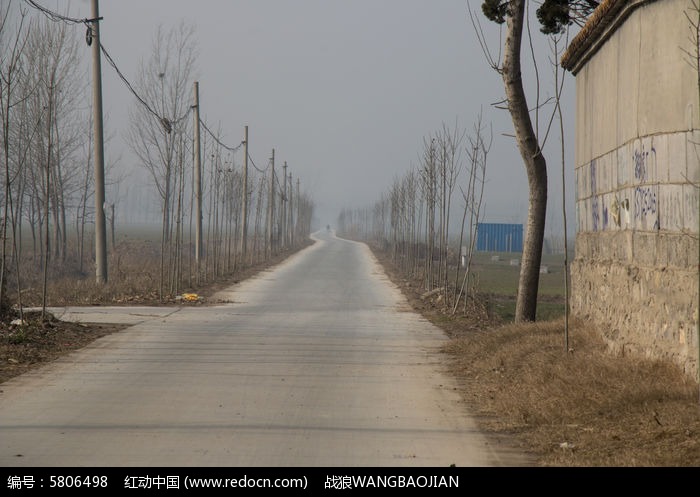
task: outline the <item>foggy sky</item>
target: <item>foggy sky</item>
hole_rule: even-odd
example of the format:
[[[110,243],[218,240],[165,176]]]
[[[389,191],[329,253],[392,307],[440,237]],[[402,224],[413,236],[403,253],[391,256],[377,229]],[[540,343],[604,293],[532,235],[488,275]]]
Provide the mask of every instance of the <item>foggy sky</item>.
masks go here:
[[[222,129],[222,141],[235,147],[243,138],[244,125],[249,127],[250,154],[257,165],[265,165],[274,147],[277,167],[286,161],[293,176],[313,198],[320,224],[335,224],[339,209],[370,206],[399,178],[418,165],[424,139],[442,127],[458,125],[470,132],[481,108],[486,122],[493,124],[494,142],[489,158],[484,212],[486,222],[524,222],[527,208],[527,180],[516,146],[509,114],[492,106],[504,96],[501,77],[487,65],[469,17],[467,0],[101,0],[100,6],[102,42],[127,78],[135,82],[140,62],[149,58],[153,36],[159,25],[167,30],[183,20],[195,26],[199,53],[195,73],[200,85],[201,118],[212,129]],[[112,68],[103,62],[103,103],[108,118],[105,133],[114,136],[106,146],[107,159],[117,161],[117,167],[142,185],[149,181],[124,142],[129,108],[138,105]],[[545,149],[549,170],[548,234],[561,232],[561,165],[557,122]],[[573,77],[567,73],[563,105],[566,116],[567,204],[570,228],[574,218],[573,151]],[[542,100],[552,94],[550,50],[546,39],[533,24],[533,36],[541,57]],[[41,4],[53,10],[79,18],[90,17],[90,1],[37,0]],[[470,1],[486,30],[494,53],[499,51],[498,29],[480,14],[480,1]],[[235,165],[242,165],[242,151],[233,156]],[[119,195],[135,187],[122,184]],[[534,93],[530,85],[530,107],[534,107]],[[89,67],[90,53],[86,46],[85,57]]]

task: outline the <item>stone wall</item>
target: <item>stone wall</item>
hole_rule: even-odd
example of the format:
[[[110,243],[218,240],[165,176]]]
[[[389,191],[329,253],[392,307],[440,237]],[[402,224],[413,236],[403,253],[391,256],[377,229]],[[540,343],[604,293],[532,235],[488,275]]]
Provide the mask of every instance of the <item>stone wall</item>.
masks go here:
[[[576,75],[577,94],[576,137],[576,255],[571,267],[572,283],[572,314],[596,323],[615,351],[674,360],[691,375],[697,375],[699,350],[698,339],[698,235],[700,223],[700,137],[698,121],[698,72],[688,63],[687,52],[692,53],[686,15],[691,6],[690,0],[641,1],[624,12],[624,17],[612,22],[603,39],[591,41],[591,50]]]
[[[653,237],[633,235],[629,233],[606,233],[595,236],[583,233],[576,236],[577,252],[588,251],[589,256],[577,255],[571,266],[572,281],[571,309],[573,314],[597,325],[614,352],[641,354],[646,357],[672,359],[692,377],[697,376],[698,334],[698,303],[697,242],[672,235]],[[645,252],[654,245],[662,257],[674,258],[676,254],[686,257],[694,252],[695,268],[622,263],[612,257],[619,246],[629,253]]]

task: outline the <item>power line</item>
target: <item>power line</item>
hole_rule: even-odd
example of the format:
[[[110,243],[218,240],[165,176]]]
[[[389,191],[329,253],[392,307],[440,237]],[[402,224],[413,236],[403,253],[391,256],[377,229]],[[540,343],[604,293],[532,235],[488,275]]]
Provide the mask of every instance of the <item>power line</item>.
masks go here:
[[[113,67],[117,74],[137,100],[159,121],[168,134],[171,132],[173,122],[164,117],[160,116],[136,91],[120,70],[101,42],[100,43],[100,49],[111,66]],[[189,109],[184,116],[176,120],[178,122],[183,119],[189,113]]]
[[[276,174],[275,176],[275,180],[280,191],[284,190],[283,189],[282,186],[279,181],[279,174]],[[286,196],[286,192],[284,192],[285,198]]]
[[[23,0],[28,4],[43,13],[49,19],[54,22],[65,22],[71,24],[84,24],[89,25],[93,20],[85,18],[86,19],[80,19],[68,17],[57,13],[50,10],[40,5],[32,0]]]
[[[233,153],[237,152],[244,143],[243,140],[239,145],[235,147],[231,147],[226,145],[220,141],[217,137],[206,125],[200,117],[199,122],[209,134],[220,146],[229,151]]]
[[[194,107],[190,106],[181,117],[175,119],[171,121],[170,120],[171,125],[176,126],[181,122],[186,119],[193,108]]]
[[[133,86],[123,74],[105,48],[101,42],[100,47],[102,52],[109,63],[114,69],[120,78],[134,96],[161,124],[167,133],[171,132],[172,128],[187,118],[192,109],[190,106],[183,115],[177,118],[170,120],[164,116],[160,116],[138,93],[133,87]]]
[[[250,161],[252,165],[257,171],[261,173],[265,173],[269,167],[270,162],[268,162],[268,165],[264,170],[257,167],[254,162],[251,156],[248,153],[248,158]]]

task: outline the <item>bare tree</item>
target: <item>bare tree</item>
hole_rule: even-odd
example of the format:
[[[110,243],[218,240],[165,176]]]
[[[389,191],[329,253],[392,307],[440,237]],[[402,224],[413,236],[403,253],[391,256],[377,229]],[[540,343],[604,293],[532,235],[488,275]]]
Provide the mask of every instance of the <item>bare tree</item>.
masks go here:
[[[264,219],[263,216],[263,206],[265,205],[266,179],[264,175],[260,175],[255,201],[256,205],[254,227],[254,236],[253,249],[251,253],[251,264],[259,261],[260,254],[265,252],[265,239],[263,239],[265,231],[261,226]]]
[[[513,0],[509,2],[503,63],[501,68],[508,108],[512,118],[517,143],[527,173],[529,193],[529,204],[516,304],[515,322],[535,321],[536,315],[540,268],[545,228],[547,197],[547,173],[546,162],[534,129],[523,85],[520,54],[525,18],[525,8],[526,0]]]
[[[447,290],[449,286],[449,268],[450,250],[449,243],[452,196],[462,167],[462,143],[466,132],[461,129],[456,121],[453,130],[443,123],[442,128],[437,135],[437,144],[439,151],[440,174],[442,181],[442,192],[441,253],[441,284],[445,290],[445,304],[449,306],[449,294]]]
[[[561,106],[561,97],[563,90],[564,77],[565,73],[561,69],[560,58],[561,60],[561,52],[559,48],[562,38],[565,42],[564,45],[567,46],[568,36],[563,36],[559,33],[555,33],[550,36],[550,40],[552,48],[552,60],[550,61],[554,71],[555,101],[555,105],[556,113],[559,123],[561,162],[562,198],[562,211],[564,246],[564,272],[565,306],[564,347],[565,354],[569,352],[569,326],[570,304],[569,300],[570,290],[569,286],[568,234],[566,200],[566,181],[565,177],[566,167],[566,148],[563,118],[563,112]]]
[[[468,165],[468,179],[466,190],[461,188],[464,206],[461,224],[459,247],[461,248],[465,238],[465,227],[468,219],[468,227],[467,236],[468,244],[464,260],[465,272],[460,287],[459,283],[461,262],[457,266],[454,291],[455,295],[452,313],[456,312],[462,295],[466,293],[464,301],[465,308],[471,293],[470,281],[472,260],[475,252],[477,235],[477,228],[482,216],[481,212],[486,176],[488,157],[493,141],[493,133],[491,128],[487,129],[483,121],[483,114],[480,112],[474,125],[473,135],[468,137],[469,145],[467,149]]]
[[[131,111],[131,124],[128,135],[128,141],[137,157],[150,174],[161,199],[162,211],[160,289],[160,298],[164,297],[166,251],[170,249],[171,229],[171,212],[174,200],[173,189],[177,178],[176,169],[179,160],[178,153],[183,150],[177,146],[181,135],[187,132],[189,120],[185,119],[190,109],[190,90],[193,84],[196,53],[193,27],[182,23],[166,32],[160,26],[154,36],[150,60],[141,64],[136,87],[143,99]]]
[[[76,34],[63,23],[52,23],[48,19],[37,23],[29,33],[26,49],[27,58],[24,62],[26,83],[36,89],[32,93],[33,106],[28,108],[31,113],[25,117],[30,121],[42,122],[33,144],[33,157],[30,163],[43,166],[43,171],[33,172],[33,193],[37,209],[42,202],[43,218],[39,216],[43,271],[43,291],[42,308],[46,307],[46,291],[51,253],[51,226],[53,218],[53,247],[55,257],[63,259],[66,253],[66,203],[77,175],[72,168],[65,165],[73,163],[75,151],[79,148],[80,124],[74,122],[79,110],[77,103],[85,85],[79,81],[76,69],[79,65]]]
[[[433,290],[433,267],[435,240],[435,209],[437,201],[437,170],[435,156],[435,141],[433,137],[424,139],[424,146],[421,171],[422,191],[426,209],[426,228],[425,237],[426,249],[424,273],[425,275],[425,289],[429,291]]]
[[[36,78],[44,98],[42,109],[49,101],[52,117],[45,135],[53,141],[46,184],[50,205],[50,212],[53,223],[53,255],[64,263],[67,255],[67,208],[73,194],[78,188],[80,171],[75,165],[79,160],[77,156],[85,137],[84,129],[87,124],[82,111],[82,102],[86,92],[87,85],[79,76],[80,61],[78,49],[79,43],[76,32],[64,23],[54,23],[44,18],[29,35],[28,49],[34,52],[36,65],[30,69]]]
[[[0,266],[0,319],[4,317],[9,310],[9,306],[6,290],[7,252],[8,222],[12,227],[12,233],[13,245],[16,251],[16,226],[13,201],[12,200],[12,184],[15,174],[11,171],[10,160],[10,111],[17,103],[12,101],[17,98],[12,93],[20,75],[19,67],[27,36],[22,34],[26,13],[20,12],[21,17],[12,39],[6,42],[3,35],[6,31],[10,4],[5,6],[0,5],[0,51],[10,55],[0,59],[0,114],[2,129],[4,182],[2,224],[2,244]],[[20,319],[23,319],[21,301],[21,293],[18,278],[18,301],[20,313]],[[20,101],[27,97],[19,96]],[[19,279],[19,270],[16,275]]]

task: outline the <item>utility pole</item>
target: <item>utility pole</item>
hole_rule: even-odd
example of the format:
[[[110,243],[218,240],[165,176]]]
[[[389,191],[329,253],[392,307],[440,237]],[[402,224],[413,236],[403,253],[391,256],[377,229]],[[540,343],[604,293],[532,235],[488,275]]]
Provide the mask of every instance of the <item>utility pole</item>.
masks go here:
[[[246,125],[244,129],[244,156],[243,179],[242,217],[241,230],[241,246],[240,250],[241,254],[241,260],[245,260],[247,248],[248,218],[248,140],[248,126]]]
[[[50,172],[52,152],[52,118],[54,87],[54,75],[52,75],[50,84],[48,90],[48,109],[47,132],[48,143],[45,184],[46,182],[44,211],[45,221],[45,235],[44,246],[43,275],[42,307],[41,320],[45,320],[47,301],[48,273],[48,263],[50,254],[49,210],[50,188],[50,180],[51,176]]]
[[[281,238],[283,247],[286,248],[287,242],[286,230],[287,222],[286,216],[287,210],[287,199],[288,201],[287,192],[287,163],[285,160],[283,168],[283,187],[282,198],[281,221]]]
[[[103,120],[102,97],[101,68],[101,48],[99,28],[99,7],[98,0],[91,0],[92,10],[92,17],[90,24],[92,38],[93,76],[93,115],[94,153],[95,161],[94,165],[95,183],[95,236],[96,278],[97,284],[104,284],[108,282],[106,244],[105,203],[104,148],[103,139]]]
[[[274,186],[275,174],[274,170],[275,152],[272,148],[271,167],[271,171],[269,192],[268,205],[267,235],[267,253],[268,259],[272,254],[273,227],[274,213]]]
[[[297,196],[296,194],[297,200],[297,231],[301,239],[301,233],[299,233],[299,225],[301,218],[300,211],[301,207],[300,196],[300,180],[301,179],[297,178]]]
[[[195,165],[194,163],[196,210],[195,256],[197,273],[197,281],[199,278],[200,267],[201,261],[203,244],[202,235],[202,198],[201,175],[201,152],[200,117],[199,94],[199,83],[195,80],[194,85],[194,153]]]
[[[110,206],[111,210],[110,224],[111,232],[111,241],[112,249],[113,251],[116,247],[115,230],[115,204],[113,203],[112,202]]]
[[[288,210],[287,231],[287,235],[289,243],[289,246],[293,246],[294,242],[293,237],[293,189],[292,174],[290,171],[289,176],[289,181]]]

